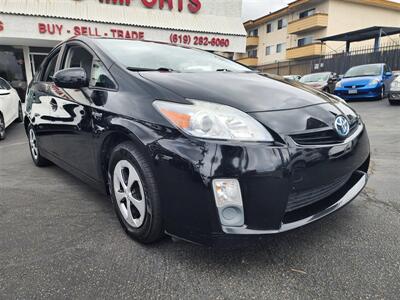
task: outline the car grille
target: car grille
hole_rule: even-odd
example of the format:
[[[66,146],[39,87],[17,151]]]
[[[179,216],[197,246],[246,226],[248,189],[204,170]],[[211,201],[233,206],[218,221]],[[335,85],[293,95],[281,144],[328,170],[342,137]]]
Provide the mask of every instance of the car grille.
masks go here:
[[[363,85],[353,85],[343,86],[346,88],[350,88],[348,89],[355,88],[360,88],[365,86],[365,84],[361,84]]]
[[[315,132],[289,135],[297,144],[302,145],[313,145],[336,144],[344,142],[337,134],[333,129],[324,130]],[[358,120],[354,120],[350,125],[350,129],[349,134],[350,135],[355,132],[359,124]]]
[[[293,192],[289,195],[289,199],[287,204],[286,211],[287,212],[293,211],[306,206],[310,205],[319,201],[331,195],[345,185],[352,175],[350,174],[339,178],[326,185],[321,186],[317,188],[314,188],[298,192]]]

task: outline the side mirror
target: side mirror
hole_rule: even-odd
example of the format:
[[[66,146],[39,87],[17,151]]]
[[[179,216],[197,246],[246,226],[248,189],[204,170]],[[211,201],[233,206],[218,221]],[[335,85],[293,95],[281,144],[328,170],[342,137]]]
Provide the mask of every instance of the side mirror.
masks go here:
[[[394,74],[391,72],[387,72],[386,71],[385,76],[390,77]]]
[[[90,86],[89,85],[89,81],[87,77],[87,75],[84,69],[82,68],[70,68],[62,70],[61,70],[55,73],[53,77],[54,82],[58,87],[63,88],[78,89],[86,87]]]
[[[2,89],[0,89],[0,95],[9,95],[10,94],[10,90]]]

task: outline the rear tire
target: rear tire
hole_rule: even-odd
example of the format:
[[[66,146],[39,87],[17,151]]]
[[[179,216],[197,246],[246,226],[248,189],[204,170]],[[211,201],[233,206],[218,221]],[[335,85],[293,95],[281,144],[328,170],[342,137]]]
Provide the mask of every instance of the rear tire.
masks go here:
[[[29,147],[31,156],[34,163],[37,167],[42,167],[51,164],[48,160],[41,155],[39,149],[39,145],[38,141],[36,137],[36,133],[32,125],[29,125],[27,130],[28,134]]]
[[[0,112],[0,140],[1,140],[5,139],[6,135],[5,128],[5,124],[4,119],[2,114]]]
[[[132,238],[142,243],[146,244],[155,242],[163,236],[161,206],[160,199],[154,173],[147,157],[131,142],[123,142],[114,148],[111,154],[108,169],[109,186],[111,199],[118,218],[125,232]]]
[[[17,122],[21,123],[22,121],[23,123],[24,118],[23,109],[22,111],[22,106],[21,102],[19,102],[18,107],[18,115]]]

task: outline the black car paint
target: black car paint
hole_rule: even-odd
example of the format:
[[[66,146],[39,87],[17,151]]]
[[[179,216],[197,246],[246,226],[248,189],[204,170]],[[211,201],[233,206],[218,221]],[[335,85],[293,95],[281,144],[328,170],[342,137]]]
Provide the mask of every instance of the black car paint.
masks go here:
[[[116,89],[84,88],[79,90],[58,88],[54,83],[38,81],[39,76],[30,84],[28,92],[26,126],[31,123],[36,131],[42,155],[101,190],[107,193],[107,158],[110,151],[118,142],[129,139],[146,152],[156,174],[161,197],[165,230],[172,235],[200,243],[207,243],[217,238],[236,238],[236,236],[223,233],[215,205],[211,184],[212,178],[225,177],[238,178],[242,190],[246,225],[253,229],[279,229],[285,216],[285,209],[289,193],[329,182],[341,175],[359,170],[367,172],[369,160],[369,142],[365,128],[356,139],[345,145],[328,145],[307,147],[295,145],[289,134],[332,127],[336,115],[344,114],[351,118],[356,116],[355,112],[327,95],[296,82],[290,82],[253,73],[237,73],[223,72],[190,74],[165,72],[132,72],[112,61],[101,49],[93,39],[78,37],[60,45],[50,53],[49,58],[58,49],[62,51],[57,63],[57,70],[61,65],[66,44],[72,43],[81,45],[97,56],[109,70],[116,84]],[[270,130],[277,142],[271,143],[213,141],[190,138],[172,127],[153,107],[153,100],[160,99],[189,104],[188,98],[210,101],[233,106],[249,113]]]

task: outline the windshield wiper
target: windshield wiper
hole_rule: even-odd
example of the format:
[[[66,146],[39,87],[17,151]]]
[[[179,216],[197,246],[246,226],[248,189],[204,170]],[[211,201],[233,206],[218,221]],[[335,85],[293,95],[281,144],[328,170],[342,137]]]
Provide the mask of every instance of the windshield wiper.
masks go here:
[[[220,68],[222,69],[217,69],[216,72],[233,72],[231,70],[224,68]]]
[[[143,71],[156,72],[156,71],[163,72],[177,72],[171,68],[161,67],[157,69],[150,68],[132,67],[128,67],[126,68],[130,71],[137,72]]]

